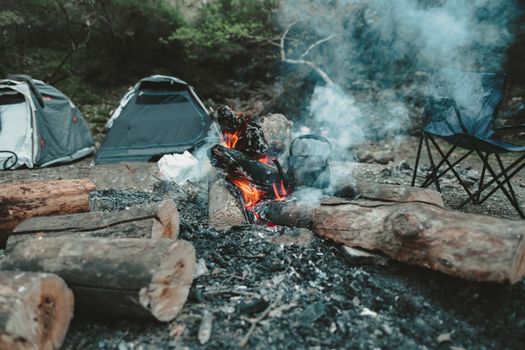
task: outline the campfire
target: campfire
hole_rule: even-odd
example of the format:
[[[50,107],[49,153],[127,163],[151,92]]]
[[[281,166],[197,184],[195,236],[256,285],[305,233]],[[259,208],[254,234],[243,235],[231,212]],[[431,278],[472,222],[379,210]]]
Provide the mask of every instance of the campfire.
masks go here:
[[[226,178],[240,201],[247,219],[251,223],[256,223],[262,220],[255,210],[257,205],[266,200],[275,200],[280,201],[286,199],[293,189],[293,184],[284,172],[275,155],[271,154],[261,127],[258,123],[243,113],[236,113],[227,106],[221,106],[217,112],[217,119],[221,129],[223,140],[223,145],[215,145],[210,151],[211,164],[225,172]]]

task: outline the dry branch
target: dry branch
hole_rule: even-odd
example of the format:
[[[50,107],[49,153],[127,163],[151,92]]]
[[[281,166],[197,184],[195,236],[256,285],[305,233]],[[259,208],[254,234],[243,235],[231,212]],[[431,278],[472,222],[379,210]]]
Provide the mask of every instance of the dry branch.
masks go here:
[[[280,57],[282,62],[294,65],[305,65],[309,67],[313,70],[324,80],[327,85],[331,85],[334,84],[333,80],[329,77],[327,73],[321,69],[318,65],[311,61],[305,59],[306,56],[316,47],[332,39],[334,35],[327,36],[310,45],[297,59],[287,57],[286,52],[285,46],[287,37],[290,31],[299,21],[296,21],[289,24],[285,29],[282,35],[279,40],[279,43],[272,42],[272,44],[279,47],[280,51]]]
[[[73,313],[74,302],[72,292],[60,277],[50,274],[3,271],[0,274],[0,349],[14,349],[49,350],[58,349],[61,345],[67,332]]]
[[[178,314],[186,301],[193,278],[195,266],[195,252],[192,245],[185,241],[138,239],[71,238],[62,237],[23,241],[16,245],[2,265],[2,269],[33,271],[44,271],[57,274],[63,278],[75,294],[77,310],[84,313],[126,317],[153,318],[160,321],[170,321]]]

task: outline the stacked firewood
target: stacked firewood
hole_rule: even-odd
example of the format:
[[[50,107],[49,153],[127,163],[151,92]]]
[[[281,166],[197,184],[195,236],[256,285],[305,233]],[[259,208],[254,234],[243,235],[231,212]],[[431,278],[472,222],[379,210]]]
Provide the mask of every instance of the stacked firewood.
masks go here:
[[[127,210],[108,212],[89,212],[89,193],[96,188],[90,180],[64,180],[21,184],[0,184],[0,237],[7,238],[7,258],[0,267],[0,349],[57,349],[63,341],[73,314],[108,314],[113,317],[144,318],[161,321],[169,321],[175,318],[185,303],[192,283],[196,257],[193,246],[188,242],[177,239],[179,228],[179,216],[175,202],[168,200],[158,203],[133,207]]]
[[[284,172],[275,154],[269,154],[269,150],[261,125],[243,113],[236,113],[227,106],[221,106],[217,111],[217,118],[223,137],[223,144],[216,145],[209,150],[209,157],[212,165],[221,170],[242,204],[247,219],[253,223],[259,219],[253,215],[254,206],[261,201],[283,197],[293,189],[293,184]]]

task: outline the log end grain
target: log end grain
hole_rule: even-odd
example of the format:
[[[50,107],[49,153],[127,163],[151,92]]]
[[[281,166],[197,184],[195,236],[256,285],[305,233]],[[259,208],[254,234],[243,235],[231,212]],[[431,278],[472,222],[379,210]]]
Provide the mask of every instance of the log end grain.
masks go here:
[[[154,239],[166,238],[171,239],[177,239],[180,229],[180,222],[179,215],[176,204],[171,200],[164,200],[159,206],[156,214],[157,220],[153,225],[151,234],[151,238]]]
[[[40,349],[47,350],[58,349],[62,344],[73,316],[74,302],[73,294],[62,279],[56,275],[44,273],[32,273],[4,271],[0,273],[0,349]]]
[[[158,269],[154,272],[149,286],[142,288],[139,293],[140,302],[144,307],[148,309],[155,318],[160,321],[167,322],[173,320],[182,309],[187,299],[192,282],[196,263],[196,256],[193,246],[188,242],[180,240],[172,243]]]

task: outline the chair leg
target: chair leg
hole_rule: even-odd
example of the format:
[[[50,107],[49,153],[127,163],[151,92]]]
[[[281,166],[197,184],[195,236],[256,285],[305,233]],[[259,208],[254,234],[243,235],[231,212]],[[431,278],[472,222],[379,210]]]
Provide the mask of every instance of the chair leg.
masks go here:
[[[414,169],[411,184],[412,187],[415,186],[415,183],[418,169],[420,158],[423,141],[423,135],[424,131],[422,131],[419,138],[418,147]]]
[[[510,179],[525,167],[525,154],[518,159],[518,160],[514,161],[511,165],[506,168],[505,173],[511,173],[508,175]],[[470,202],[473,198],[475,196],[489,188],[496,180],[504,175],[502,172],[497,177],[492,179],[484,184],[479,191],[475,193],[470,197],[463,201],[459,206],[459,208],[463,207],[466,203]],[[490,197],[493,193],[497,191],[499,187],[496,186],[487,194],[481,199],[480,203],[482,203]]]
[[[507,174],[505,170],[505,168],[499,154],[496,153],[495,155],[498,163],[503,174],[504,178],[503,185],[507,184],[510,194],[511,194],[514,201],[514,205],[521,217],[524,218],[524,216],[523,212],[521,208],[515,192],[513,188],[511,183],[511,179]]]
[[[484,179],[486,170],[486,165],[485,165],[488,161],[489,153],[486,153],[485,157],[485,161],[483,162],[483,166],[481,175],[478,186],[478,196],[473,198],[473,203],[478,204],[480,204],[481,189],[483,186]]]
[[[462,139],[463,138],[459,138],[452,146],[445,156],[444,157],[441,153],[442,158],[441,160],[436,167],[438,169],[441,167],[454,151],[458,146]],[[422,186],[420,187],[427,187],[431,185],[433,181],[433,179],[432,175],[429,175],[425,180]],[[462,156],[462,157],[452,164],[452,167],[456,165],[470,154],[473,151],[469,151],[466,155]],[[445,175],[451,169],[451,165],[437,176],[438,179]],[[431,138],[432,141],[434,145],[438,145],[437,144],[433,138]]]
[[[498,180],[502,176],[500,175],[507,176],[505,171],[503,171],[503,174],[499,174],[500,176],[497,175],[488,162],[484,162],[485,165],[487,169],[497,184],[497,187],[502,190],[502,191],[515,209],[519,213],[520,217],[523,217],[523,213],[522,213],[521,209],[513,199],[513,198],[507,190],[504,185],[505,181],[503,183]],[[476,151],[481,160],[484,161],[484,160],[483,156],[479,150]],[[474,194],[478,194],[477,192]]]
[[[454,175],[460,184],[467,193],[468,197],[472,194],[467,185],[461,178],[448,159],[448,158],[452,152],[450,150],[446,156],[435,140],[431,138],[431,140],[434,146],[442,158],[442,161],[446,163],[448,166],[447,171],[450,170]]]
[[[436,167],[433,158],[430,146],[428,140],[428,136],[425,132],[423,135],[427,151],[427,153],[429,160],[431,164],[431,170],[432,172],[430,176],[434,177],[433,178],[433,182],[435,183],[436,188],[438,192],[441,192],[439,181],[436,175],[438,169]]]

